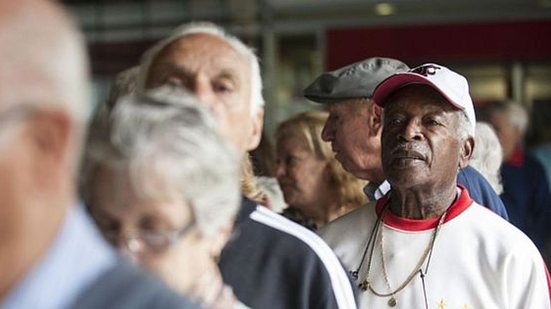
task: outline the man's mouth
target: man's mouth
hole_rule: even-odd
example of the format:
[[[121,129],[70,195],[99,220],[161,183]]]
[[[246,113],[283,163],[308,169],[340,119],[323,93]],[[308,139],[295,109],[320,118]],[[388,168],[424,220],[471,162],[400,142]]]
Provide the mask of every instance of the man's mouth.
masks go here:
[[[416,151],[408,150],[396,150],[392,152],[394,159],[403,159],[420,160],[424,161],[425,159],[424,155]]]
[[[400,168],[400,167],[404,168],[412,166],[416,166],[417,164],[421,164],[427,160],[426,156],[421,152],[416,150],[410,145],[399,145],[391,152],[391,156],[394,168]]]

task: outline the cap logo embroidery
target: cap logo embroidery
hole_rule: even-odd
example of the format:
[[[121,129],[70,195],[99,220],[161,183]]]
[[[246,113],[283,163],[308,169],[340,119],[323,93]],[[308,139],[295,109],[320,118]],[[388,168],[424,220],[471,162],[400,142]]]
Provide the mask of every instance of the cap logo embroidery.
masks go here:
[[[423,66],[413,69],[412,72],[415,73],[425,76],[431,75],[435,75],[437,70],[440,70],[441,68],[437,66],[431,65],[425,65],[427,66]]]

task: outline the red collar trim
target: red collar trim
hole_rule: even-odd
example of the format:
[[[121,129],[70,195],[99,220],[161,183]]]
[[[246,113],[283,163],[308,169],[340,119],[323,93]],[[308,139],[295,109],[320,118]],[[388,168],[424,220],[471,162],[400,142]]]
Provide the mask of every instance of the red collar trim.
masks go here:
[[[524,164],[525,156],[524,152],[520,146],[517,146],[511,156],[507,163],[515,167],[522,167]]]
[[[544,269],[545,267],[547,281],[548,285],[550,299],[551,301],[551,277],[548,270],[546,265],[544,263]]]
[[[389,226],[397,229],[409,231],[423,231],[435,228],[439,221],[439,217],[418,220],[400,217],[388,211],[384,218],[384,223]],[[445,218],[444,223],[450,221],[459,215],[471,205],[473,201],[470,197],[468,191],[463,186],[459,185],[457,186],[461,189],[461,193],[457,201],[452,205],[451,205]],[[384,197],[378,200],[376,204],[376,212],[378,217],[380,217],[389,199],[390,194],[387,193]]]

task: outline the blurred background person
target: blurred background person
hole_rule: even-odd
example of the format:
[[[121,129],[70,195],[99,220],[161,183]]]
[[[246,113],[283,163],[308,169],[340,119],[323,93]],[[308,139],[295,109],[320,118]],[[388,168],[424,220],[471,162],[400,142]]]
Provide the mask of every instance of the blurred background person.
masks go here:
[[[540,140],[530,149],[530,153],[544,168],[546,173],[547,179],[551,190],[551,143],[549,137],[545,138],[546,132],[542,132],[537,135],[541,135]]]
[[[205,308],[240,308],[229,286],[224,285],[216,263],[221,250],[228,238],[239,203],[239,160],[234,150],[221,139],[217,132],[215,122],[207,112],[203,111],[192,96],[181,91],[173,95],[171,89],[162,88],[146,95],[122,97],[109,113],[100,114],[91,127],[87,143],[82,185],[82,194],[93,217],[108,241],[131,259],[144,266],[164,280],[177,291],[192,296]]]
[[[477,122],[475,129],[475,146],[469,165],[478,170],[487,180],[497,194],[501,194],[503,191],[503,187],[501,181],[500,169],[503,156],[499,140],[493,128],[488,123],[482,122]]]
[[[269,139],[265,132],[263,132],[260,142],[257,148],[250,152],[250,156],[253,167],[254,177],[256,187],[262,192],[262,205],[267,207],[277,213],[281,213],[287,206],[284,200],[283,194],[275,175],[275,151],[273,145]]]
[[[282,214],[314,230],[362,205],[368,201],[362,189],[368,182],[357,179],[351,174],[345,171],[332,152],[330,144],[321,140],[321,132],[329,114],[324,111],[309,111],[294,116],[280,124],[275,132],[276,148],[276,176],[283,192],[285,200],[289,206]]]
[[[153,278],[119,258],[114,250],[106,243],[78,200],[76,178],[88,116],[90,111],[88,66],[83,38],[76,30],[74,23],[56,2],[36,0],[8,1],[0,0],[0,9],[0,112],[2,135],[0,162],[0,306],[5,309],[20,308],[42,308],[46,309],[69,308],[196,308],[187,301]]]
[[[528,127],[528,115],[526,111],[520,104],[510,101],[498,101],[484,106],[480,111],[481,116],[493,126],[498,137],[503,150],[503,162],[501,168],[501,174],[503,185],[503,192],[501,196],[509,214],[511,222],[527,234],[541,250],[545,242],[548,242],[551,235],[549,228],[551,224],[551,195],[544,170],[541,164],[524,152],[523,138]]]
[[[258,176],[275,177],[275,152],[274,147],[272,143],[264,131],[261,137],[260,142],[257,148],[250,152],[251,158],[253,165],[254,174]]]

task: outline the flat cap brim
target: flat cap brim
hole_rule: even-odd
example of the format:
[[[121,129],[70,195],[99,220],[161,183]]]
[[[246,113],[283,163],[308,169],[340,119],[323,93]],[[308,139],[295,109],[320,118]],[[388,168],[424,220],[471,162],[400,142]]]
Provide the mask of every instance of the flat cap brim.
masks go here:
[[[304,90],[304,96],[308,99],[315,102],[325,104],[330,104],[356,98],[371,98],[374,90],[377,85],[392,74],[409,70],[409,67],[401,61],[389,58],[373,57],[352,64],[333,71],[323,73],[311,84]]]

